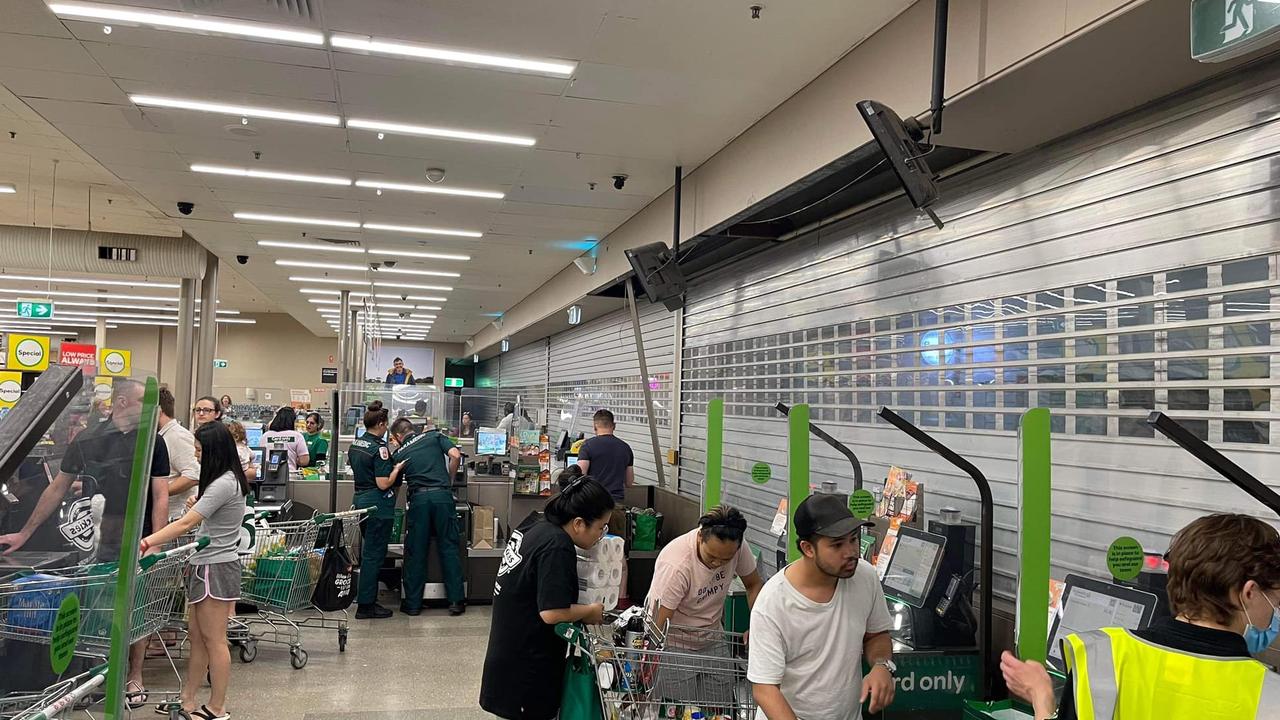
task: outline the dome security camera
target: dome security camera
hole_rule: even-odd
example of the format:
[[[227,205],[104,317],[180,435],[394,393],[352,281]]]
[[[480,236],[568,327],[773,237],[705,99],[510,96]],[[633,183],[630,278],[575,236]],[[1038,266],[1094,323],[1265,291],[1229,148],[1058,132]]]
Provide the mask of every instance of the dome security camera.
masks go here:
[[[612,176],[613,185],[616,190],[622,190],[629,176],[625,174],[616,174]]]
[[[388,260],[383,262],[383,265],[388,268],[394,268],[396,265],[398,261]]]
[[[445,179],[446,169],[435,167],[426,168],[425,175],[427,180],[433,183],[440,183]]]
[[[237,255],[236,258],[237,263],[243,265],[247,265],[249,261],[249,256],[245,255]]]
[[[194,212],[194,203],[186,201],[180,201],[176,203],[177,210],[183,215],[189,216]]]

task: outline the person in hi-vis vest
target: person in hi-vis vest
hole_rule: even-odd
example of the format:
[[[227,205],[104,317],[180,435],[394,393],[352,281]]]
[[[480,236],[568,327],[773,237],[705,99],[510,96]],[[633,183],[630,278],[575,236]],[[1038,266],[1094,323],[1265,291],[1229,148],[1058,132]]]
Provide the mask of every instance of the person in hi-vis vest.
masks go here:
[[[1010,691],[1031,701],[1036,719],[1091,720],[1219,720],[1280,719],[1280,676],[1252,657],[1268,648],[1280,634],[1280,533],[1264,522],[1245,515],[1215,514],[1193,521],[1174,536],[1167,557],[1169,562],[1168,593],[1172,616],[1139,631],[1111,628],[1069,635],[1061,646],[1068,670],[1067,685],[1057,706],[1051,681],[1040,663],[1019,660],[1006,651],[1000,664]]]

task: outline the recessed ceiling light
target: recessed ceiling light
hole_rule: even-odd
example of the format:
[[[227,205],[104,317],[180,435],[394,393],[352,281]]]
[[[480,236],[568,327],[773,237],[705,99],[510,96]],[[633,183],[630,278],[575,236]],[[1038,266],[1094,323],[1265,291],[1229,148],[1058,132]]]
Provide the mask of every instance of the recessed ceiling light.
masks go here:
[[[451,64],[459,64],[538,73],[566,77],[571,76],[577,64],[562,61],[544,60],[463,51],[393,40],[381,40],[366,36],[337,33],[330,33],[330,44],[336,48],[349,49],[378,54],[386,54],[438,61]]]
[[[434,137],[448,139],[505,144],[529,147],[536,145],[536,139],[529,137],[487,133],[472,131],[397,123],[378,120],[356,118],[346,120],[347,128],[363,129],[386,133]]]
[[[299,112],[252,106],[244,106],[187,99],[135,94],[130,94],[129,98],[135,105],[189,110],[227,115],[243,118],[254,118],[285,121],[341,127],[341,118],[335,115]]]
[[[372,255],[394,256],[442,260],[469,261],[471,257],[466,255],[411,251],[392,249],[369,249],[367,252]]]
[[[296,267],[320,269],[345,270],[350,271],[361,272],[369,270],[368,266],[364,265],[333,263],[316,262],[310,261],[286,260],[275,260],[276,265],[284,267]]]
[[[378,273],[411,275],[437,277],[445,277],[456,278],[460,277],[460,273],[445,271],[434,271],[410,269],[398,268],[390,268],[383,266],[374,271]]]
[[[353,183],[349,178],[303,174],[277,171],[255,170],[257,169],[198,164],[191,164],[190,169],[194,172],[235,176],[252,178],[300,182],[342,186],[349,186]]]
[[[306,225],[313,225],[337,227],[357,229],[361,226],[360,222],[334,219],[288,216],[248,212],[236,212],[232,215],[237,219],[264,222],[273,222]]]
[[[179,288],[179,284],[154,282],[150,280],[145,281],[124,281],[100,279],[89,279],[58,277],[47,277],[5,274],[0,274],[0,279],[9,280],[96,285],[113,286],[135,287],[141,284],[153,288],[160,288],[175,289]]]
[[[269,24],[179,13],[78,2],[55,2],[48,5],[51,11],[59,17],[89,20],[107,20],[170,29],[191,30],[259,39],[287,41],[315,45],[322,45],[325,37],[319,32],[275,26]]]
[[[0,194],[16,194],[17,190],[15,185],[7,183],[0,183]]]
[[[330,243],[312,243],[266,240],[260,240],[256,243],[262,247],[293,249],[327,252],[336,252],[356,254],[362,254],[366,252],[364,248]]]
[[[384,190],[394,190],[410,192],[491,199],[502,199],[506,196],[502,192],[461,189],[431,185],[409,184],[362,179],[358,179],[354,182],[357,187]]]
[[[363,228],[369,230],[410,233],[472,238],[483,238],[483,233],[475,231],[436,228],[376,223],[364,223]]]

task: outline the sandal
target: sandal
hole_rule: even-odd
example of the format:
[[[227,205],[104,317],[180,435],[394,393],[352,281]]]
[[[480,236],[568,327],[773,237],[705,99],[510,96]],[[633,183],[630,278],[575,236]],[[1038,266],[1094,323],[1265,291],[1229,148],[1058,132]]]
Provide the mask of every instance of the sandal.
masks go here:
[[[231,717],[229,713],[225,712],[221,715],[216,715],[210,711],[207,705],[202,705],[199,709],[191,713],[190,714],[193,719],[198,718],[201,720],[230,720]]]
[[[145,688],[139,681],[129,681],[126,686],[126,704],[130,710],[137,710],[147,704],[147,693]]]

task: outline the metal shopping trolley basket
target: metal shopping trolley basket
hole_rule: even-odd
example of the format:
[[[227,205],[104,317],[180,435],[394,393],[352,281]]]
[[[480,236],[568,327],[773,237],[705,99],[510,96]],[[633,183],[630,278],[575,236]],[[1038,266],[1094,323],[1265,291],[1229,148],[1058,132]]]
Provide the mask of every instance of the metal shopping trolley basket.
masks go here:
[[[340,611],[340,618],[327,615],[313,606],[312,597],[321,571],[325,550],[316,540],[326,537],[335,522],[342,520],[344,541],[358,534],[358,524],[370,509],[321,514],[306,520],[273,523],[255,529],[254,551],[243,559],[242,601],[259,606],[259,614],[239,618],[247,628],[248,637],[238,644],[241,661],[251,662],[256,658],[258,641],[287,645],[290,649],[291,663],[296,670],[307,665],[308,655],[302,645],[301,628],[306,627],[336,630],[340,652],[345,651],[349,622],[346,611]],[[316,611],[305,618],[292,618],[288,616],[309,609]]]
[[[751,687],[746,677],[747,663],[742,635],[715,629],[689,628],[674,626],[664,629],[656,627],[649,616],[636,607],[616,617],[613,623],[588,630],[569,624],[556,625],[556,632],[569,643],[572,651],[585,653],[594,669],[604,720],[680,720],[698,712],[710,720],[753,720],[756,709]]]
[[[0,582],[0,636],[15,640],[44,644],[51,643],[57,614],[67,598],[74,596],[79,606],[80,623],[74,653],[87,657],[106,657],[110,651],[112,623],[115,612],[115,595],[119,573],[115,563],[100,563],[56,570],[16,574]],[[181,591],[181,571],[186,559],[210,541],[202,536],[199,540],[141,558],[126,627],[129,643],[145,638],[168,623],[174,596]]]
[[[79,675],[59,681],[42,691],[26,695],[12,695],[0,697],[0,720],[50,720],[63,716],[67,711],[79,708],[87,709],[94,702],[90,695],[105,682],[109,665],[103,663]]]

